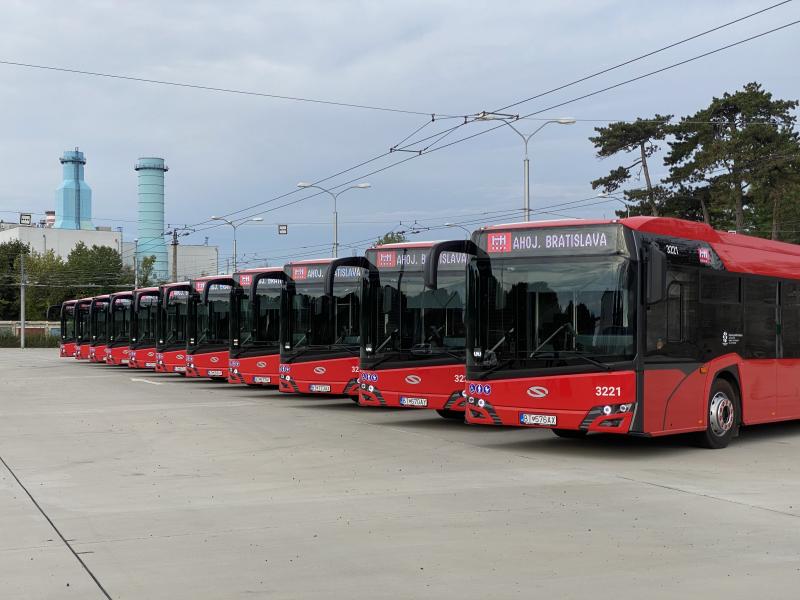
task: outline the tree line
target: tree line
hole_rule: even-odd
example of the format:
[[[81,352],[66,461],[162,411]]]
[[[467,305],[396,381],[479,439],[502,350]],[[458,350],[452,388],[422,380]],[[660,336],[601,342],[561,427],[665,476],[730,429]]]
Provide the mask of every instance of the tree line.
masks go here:
[[[591,182],[593,188],[623,201],[629,207],[617,212],[618,216],[635,215],[669,216],[704,222],[715,228],[796,243],[800,242],[800,137],[795,129],[797,100],[776,99],[758,83],[747,83],[741,90],[713,98],[709,105],[674,122],[674,116],[657,114],[630,122],[616,122],[595,129],[596,135],[589,138],[600,159],[616,158],[624,163]],[[653,160],[662,159],[667,174],[657,180],[653,176]]]
[[[65,260],[50,250],[44,253],[37,253],[20,241],[0,243],[0,320],[17,320],[20,314],[20,285],[23,255],[26,278],[26,317],[31,320],[41,320],[47,317],[48,308],[60,305],[64,300],[100,295],[133,288],[134,283],[134,270],[129,266],[124,266],[120,253],[115,248],[94,245],[90,247],[79,241]],[[140,286],[151,285],[154,258],[146,257],[140,269]],[[48,316],[52,319],[56,318],[57,312]]]

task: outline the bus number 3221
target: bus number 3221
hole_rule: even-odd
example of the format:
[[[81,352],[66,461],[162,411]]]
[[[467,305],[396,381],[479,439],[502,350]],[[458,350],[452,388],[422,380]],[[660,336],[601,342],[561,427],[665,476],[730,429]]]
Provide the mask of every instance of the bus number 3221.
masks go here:
[[[621,397],[621,387],[609,386],[596,386],[595,391],[596,396],[601,397]]]

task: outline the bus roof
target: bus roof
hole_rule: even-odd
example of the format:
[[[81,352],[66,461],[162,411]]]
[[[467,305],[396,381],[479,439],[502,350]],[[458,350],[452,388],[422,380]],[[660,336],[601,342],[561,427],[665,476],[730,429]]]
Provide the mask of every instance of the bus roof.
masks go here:
[[[288,266],[299,265],[322,264],[327,264],[331,262],[336,259],[328,257],[330,258],[310,259],[296,261],[292,261],[285,264],[283,268]]]
[[[192,282],[203,281],[207,281],[219,279],[229,279],[233,277],[232,275],[228,274],[222,274],[218,275],[211,275],[203,276],[192,279]]]
[[[191,285],[189,281],[186,281],[182,282],[175,282],[163,284],[161,287],[168,290],[169,289],[177,287],[188,287]]]
[[[243,274],[250,274],[265,273],[276,272],[278,273],[283,271],[283,267],[261,267],[259,268],[253,268],[238,270],[234,275]]]
[[[398,242],[394,243],[377,245],[369,248],[369,250],[399,249],[410,248],[427,248],[431,247],[435,244],[440,243],[441,240],[435,240],[433,241]]]
[[[718,231],[704,223],[666,217],[637,216],[628,218],[609,220],[565,220],[537,221],[496,225],[479,228],[479,232],[486,231],[548,227],[571,227],[589,225],[621,224],[630,229],[646,233],[706,242],[710,245],[722,261],[726,269],[730,271],[793,279],[800,279],[800,245],[761,238],[749,235]]]

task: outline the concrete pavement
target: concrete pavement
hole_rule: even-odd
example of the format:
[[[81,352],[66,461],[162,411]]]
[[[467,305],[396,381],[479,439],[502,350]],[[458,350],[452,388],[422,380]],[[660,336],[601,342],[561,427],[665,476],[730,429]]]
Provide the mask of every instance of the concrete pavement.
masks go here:
[[[226,599],[231,598],[625,598],[629,597],[796,598],[800,575],[800,423],[746,428],[727,450],[711,451],[691,447],[685,439],[648,440],[594,437],[579,441],[558,439],[547,431],[468,427],[423,411],[359,408],[347,399],[311,398],[59,359],[55,350],[0,350],[0,455],[11,471],[0,464],[0,598]]]

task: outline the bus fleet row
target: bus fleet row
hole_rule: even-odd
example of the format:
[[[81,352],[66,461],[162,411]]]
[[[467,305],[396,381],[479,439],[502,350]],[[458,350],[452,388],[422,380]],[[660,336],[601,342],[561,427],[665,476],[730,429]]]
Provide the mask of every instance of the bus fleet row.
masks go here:
[[[63,302],[61,310],[61,356],[254,386],[276,386],[283,393],[349,396],[361,406],[388,406],[435,410],[443,417],[475,424],[549,428],[562,437],[578,437],[594,432],[652,436],[692,432],[705,447],[725,447],[743,424],[800,418],[800,330],[795,357],[788,323],[794,316],[790,292],[800,274],[800,249],[795,245],[718,232],[703,224],[664,218],[636,217],[619,220],[530,222],[482,227],[467,240],[389,244],[373,247],[362,256],[294,261],[281,268],[266,267]],[[765,333],[762,321],[771,308],[775,325]]]

